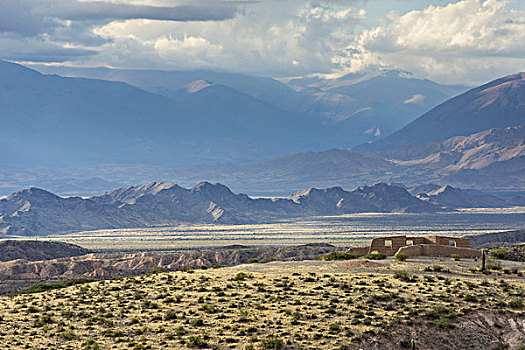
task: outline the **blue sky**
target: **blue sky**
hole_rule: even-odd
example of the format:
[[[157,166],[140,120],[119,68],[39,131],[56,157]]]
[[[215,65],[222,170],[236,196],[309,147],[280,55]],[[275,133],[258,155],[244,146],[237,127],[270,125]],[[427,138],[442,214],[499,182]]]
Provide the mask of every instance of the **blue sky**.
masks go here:
[[[114,0],[110,1],[72,0],[1,0],[0,5],[0,58],[25,63],[90,67],[95,66],[140,69],[193,69],[202,68],[279,77],[319,74],[336,75],[378,69],[404,69],[418,76],[446,83],[472,84],[487,81],[499,76],[525,70],[525,32],[525,1],[515,0],[272,0],[251,1],[207,0]]]

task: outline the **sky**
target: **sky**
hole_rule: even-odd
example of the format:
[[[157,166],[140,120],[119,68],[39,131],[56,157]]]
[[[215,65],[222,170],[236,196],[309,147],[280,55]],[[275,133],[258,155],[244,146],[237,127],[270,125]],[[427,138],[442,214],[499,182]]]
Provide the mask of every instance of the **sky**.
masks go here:
[[[525,0],[214,0],[0,0],[0,58],[22,63],[90,67],[102,66],[115,68],[176,70],[207,69],[276,77],[287,77],[319,74],[333,76],[379,69],[404,69],[419,77],[449,84],[473,84],[485,82],[501,76],[525,70]]]

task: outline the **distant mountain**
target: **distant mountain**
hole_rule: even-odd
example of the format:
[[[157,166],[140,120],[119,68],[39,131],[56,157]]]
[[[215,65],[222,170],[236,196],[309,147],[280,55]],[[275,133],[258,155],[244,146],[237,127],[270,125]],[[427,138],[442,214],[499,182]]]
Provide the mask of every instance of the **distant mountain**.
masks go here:
[[[390,157],[402,159],[394,162],[400,165],[419,170],[429,169],[435,176],[441,177],[441,182],[470,187],[474,184],[482,188],[525,188],[525,179],[523,175],[525,170],[525,124],[501,129],[492,129],[467,136],[460,136],[451,138],[442,142],[434,142],[416,146],[407,146],[389,153]]]
[[[468,91],[443,103],[388,137],[372,143],[355,147],[355,151],[397,153],[400,148],[412,145],[428,144],[430,142],[440,142],[455,136],[466,136],[493,128],[505,128],[511,126],[525,124],[525,72],[504,77]]]
[[[7,194],[18,188],[26,186],[45,185],[66,195],[92,195],[118,186],[117,181],[126,184],[150,181],[152,177],[168,181],[175,181],[183,186],[190,186],[204,178],[214,182],[225,183],[234,190],[260,196],[285,196],[302,188],[343,186],[349,188],[376,181],[406,184],[411,194],[427,193],[447,183],[459,188],[517,192],[514,195],[525,194],[525,127],[521,125],[500,129],[492,129],[468,136],[455,137],[441,142],[435,142],[415,147],[406,147],[399,152],[399,157],[337,149],[321,152],[303,152],[252,163],[223,163],[179,169],[170,169],[145,165],[129,166],[103,166],[69,169],[42,169],[16,170],[0,169],[0,193]],[[431,187],[418,185],[434,181]]]
[[[494,191],[509,191],[524,195],[525,185],[525,133],[524,125],[500,129],[493,129],[464,137],[455,137],[447,140],[405,149],[398,159],[384,155],[337,149],[321,152],[303,152],[252,163],[223,163],[178,169],[172,169],[147,165],[125,166],[109,165],[79,168],[41,169],[16,170],[0,169],[0,193],[7,194],[21,187],[44,185],[64,195],[91,195],[124,184],[147,182],[154,178],[176,182],[184,186],[190,186],[204,178],[214,182],[224,183],[234,190],[260,196],[285,196],[292,192],[311,187],[322,188],[337,186],[351,188],[376,181],[406,184],[411,194],[427,193],[446,184],[466,189],[477,189]],[[417,186],[429,182],[436,183],[431,187]]]
[[[499,190],[511,189],[525,190],[525,124],[501,129],[492,129],[467,136],[454,137],[442,142],[434,142],[417,146],[404,147],[388,154],[362,153],[346,150],[332,150],[324,152],[304,152],[276,158],[261,162],[241,164],[221,164],[208,167],[200,167],[174,171],[172,176],[180,182],[195,181],[200,178],[206,178],[230,184],[239,190],[262,194],[267,193],[281,194],[287,190],[297,190],[297,185],[303,188],[314,187],[328,187],[338,184],[348,187],[354,187],[361,183],[380,181],[392,183],[403,183],[412,187],[423,183],[434,182],[441,184],[450,184],[464,188]],[[430,190],[438,189],[441,185],[435,185]],[[411,192],[414,196],[420,192]],[[421,192],[429,190],[420,188]]]
[[[364,186],[349,192],[338,188],[319,190],[313,189],[295,194],[285,199],[258,198],[254,199],[242,194],[234,194],[227,186],[202,182],[190,190],[171,183],[154,183],[147,185],[124,188],[108,192],[100,196],[88,198],[62,198],[41,189],[30,188],[0,199],[0,233],[7,235],[33,235],[101,229],[164,226],[186,223],[214,223],[237,224],[260,222],[267,222],[284,218],[301,217],[316,215],[330,215],[365,212],[436,212],[441,208],[412,197],[404,188],[381,183],[370,186]]]
[[[297,90],[299,94],[293,95],[283,101],[281,107],[285,109],[292,110],[313,116],[317,115],[336,129],[354,137],[357,141],[372,140],[387,136],[394,132],[437,105],[468,89],[463,86],[451,86],[441,85],[426,79],[417,79],[409,72],[398,70],[393,70],[364,74],[351,74],[335,79],[323,79],[317,78],[295,79],[288,81],[289,85]]]
[[[194,183],[203,178],[218,182],[226,183],[241,191],[250,191],[250,193],[262,193],[266,195],[277,195],[281,196],[291,192],[310,187],[326,187],[340,185],[347,187],[355,187],[365,182],[380,181],[381,175],[395,169],[396,165],[380,157],[365,155],[348,150],[333,149],[325,152],[303,152],[275,158],[265,161],[251,163],[231,164],[227,163],[184,169],[179,169],[172,172],[171,177],[185,183]],[[363,178],[370,179],[363,182]]]
[[[408,192],[413,195],[416,196],[420,194],[426,194],[440,188],[441,186],[432,183],[428,183],[426,184],[421,184],[407,189]]]
[[[125,70],[121,69],[36,66],[39,71],[74,77],[83,77],[124,82],[153,93],[177,100],[182,90],[196,82],[204,82],[229,88],[279,109],[299,115],[308,120],[322,123],[331,127],[330,131],[332,142],[329,147],[352,147],[361,143],[378,139],[392,133],[440,103],[466,90],[466,87],[441,85],[428,80],[414,78],[410,73],[403,71],[381,71],[365,74],[351,74],[335,79],[307,78],[299,78],[280,81],[270,78],[203,70],[185,71]],[[235,111],[236,101],[228,98],[228,91],[224,96],[217,92],[215,98],[222,100],[221,107]]]
[[[459,136],[451,138],[442,142],[427,143],[418,147],[407,147],[396,152],[391,152],[390,155],[396,155],[401,159],[410,157],[410,164],[425,168],[434,168],[444,173],[462,169],[481,169],[495,162],[503,162],[520,157],[525,156],[525,125],[519,125],[500,129],[492,129],[467,136]]]
[[[112,69],[108,68],[80,68],[61,66],[43,66],[37,65],[34,69],[47,74],[58,74],[62,76],[71,77],[87,78],[121,82],[127,83],[153,93],[163,95],[168,97],[196,81],[205,81],[220,85],[227,86],[233,89],[275,106],[279,104],[280,100],[294,94],[294,90],[281,82],[271,78],[205,70],[181,71],[141,70]]]
[[[0,234],[33,235],[89,230],[97,228],[130,227],[143,225],[140,219],[120,210],[115,206],[99,204],[91,200],[78,197],[63,198],[41,189],[35,188],[29,188],[0,199]]]
[[[439,210],[439,207],[432,205],[423,205],[424,202],[409,194],[404,188],[383,183],[378,183],[373,185],[360,187],[350,192],[345,191],[339,187],[324,189],[313,189],[298,192],[289,197],[293,201],[310,210],[319,212],[323,215],[329,215],[335,213],[374,212],[431,212]]]
[[[455,208],[482,208],[505,207],[513,204],[501,198],[478,191],[466,191],[447,185],[444,186],[425,193],[421,193],[416,196],[419,198],[442,207]],[[521,205],[525,205],[524,201]]]
[[[177,92],[177,98],[172,99],[142,90],[124,83],[78,78],[65,78],[54,75],[45,75],[16,64],[0,61],[0,113],[2,117],[2,127],[0,131],[0,155],[3,167],[68,166],[88,165],[109,163],[125,165],[134,164],[161,164],[165,167],[186,166],[221,161],[242,161],[257,160],[307,149],[326,148],[331,142],[324,127],[319,123],[304,119],[298,115],[281,110],[226,86],[209,84],[196,90],[182,90]]]

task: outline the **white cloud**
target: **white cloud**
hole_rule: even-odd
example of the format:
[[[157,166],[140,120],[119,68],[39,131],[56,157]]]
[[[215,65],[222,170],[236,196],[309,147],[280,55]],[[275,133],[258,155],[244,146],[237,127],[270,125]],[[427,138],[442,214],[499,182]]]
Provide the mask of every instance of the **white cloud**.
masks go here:
[[[79,57],[88,57],[101,47],[107,46],[111,38],[103,38],[99,35],[93,29],[114,21],[124,21],[128,19],[141,19],[184,22],[189,21],[220,21],[234,17],[238,10],[240,1],[228,1],[212,0],[199,3],[195,2],[159,3],[123,0],[111,1],[76,0],[0,0],[0,58],[23,61],[59,62],[70,60],[74,60]]]
[[[355,25],[361,22],[365,13],[358,8],[351,7],[348,2],[282,0],[278,2],[268,1],[246,5],[238,15],[231,19],[223,21],[186,23],[143,20],[131,20],[110,23],[95,30],[97,34],[112,41],[101,49],[100,57],[89,60],[88,64],[100,59],[109,59],[112,65],[136,68],[135,62],[114,60],[113,51],[126,49],[132,39],[141,43],[143,51],[137,54],[144,58],[141,67],[172,68],[178,69],[211,68],[256,74],[281,76],[286,75],[308,74],[314,72],[331,72],[340,68],[336,57],[344,54],[344,49],[353,38]]]
[[[525,10],[511,9],[511,3],[504,0],[463,0],[401,14],[391,13],[384,19],[368,18],[368,12],[357,5],[367,6],[373,2],[350,0],[272,0],[250,1],[210,0],[0,0],[0,57],[16,60],[52,61],[55,55],[56,61],[74,65],[158,69],[188,69],[205,68],[280,77],[320,73],[329,74],[360,71],[375,67],[398,68],[413,72],[418,76],[448,83],[478,83],[525,68],[525,20]],[[399,0],[390,0],[393,5]]]
[[[421,11],[413,11],[401,16],[391,13],[388,22],[381,26],[362,31],[349,47],[351,54],[343,60],[349,70],[359,70],[370,65],[381,65],[405,69],[430,78],[450,82],[477,82],[486,80],[488,71],[494,77],[525,68],[525,23],[525,11],[510,9],[507,1],[499,0],[464,0],[444,6],[431,6]]]

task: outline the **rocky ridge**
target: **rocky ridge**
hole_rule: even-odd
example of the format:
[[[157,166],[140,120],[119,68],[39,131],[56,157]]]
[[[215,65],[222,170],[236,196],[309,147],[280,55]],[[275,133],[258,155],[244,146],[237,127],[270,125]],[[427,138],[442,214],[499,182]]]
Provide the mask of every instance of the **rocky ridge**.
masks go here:
[[[183,223],[213,223],[236,224],[267,222],[277,219],[321,215],[333,215],[364,212],[435,212],[441,208],[412,196],[402,187],[381,183],[360,187],[352,191],[346,191],[338,187],[322,190],[313,189],[294,194],[288,198],[251,198],[244,194],[235,194],[225,185],[202,182],[190,190],[171,183],[153,183],[142,186],[133,186],[108,192],[102,195],[88,198],[73,197],[63,198],[41,189],[32,188],[17,192],[0,200],[0,233],[7,235],[21,235],[59,233],[102,229],[165,226]]]

